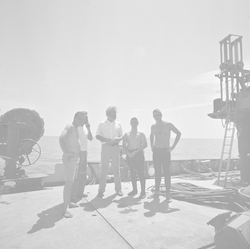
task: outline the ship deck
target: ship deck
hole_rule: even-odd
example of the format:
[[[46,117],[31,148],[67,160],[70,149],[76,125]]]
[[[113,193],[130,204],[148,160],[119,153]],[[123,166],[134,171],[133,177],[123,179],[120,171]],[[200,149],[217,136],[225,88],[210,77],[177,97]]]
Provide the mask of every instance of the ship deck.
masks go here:
[[[127,195],[131,190],[131,182],[122,182],[122,188],[124,196],[120,197],[115,194],[114,183],[108,183],[103,199],[96,197],[99,185],[87,185],[85,191],[89,196],[79,201],[80,207],[71,209],[74,218],[64,218],[62,214],[62,200],[63,186],[51,187],[46,187],[42,190],[1,195],[0,200],[1,213],[0,222],[0,248],[21,248],[25,249],[44,248],[62,249],[66,248],[103,249],[123,249],[127,248],[150,249],[161,249],[165,248],[178,249],[182,248],[189,249],[201,249],[214,248],[214,228],[206,223],[219,214],[228,211],[224,209],[174,199],[169,205],[165,202],[165,198],[149,199],[150,191],[148,190],[146,198],[142,200],[138,199],[138,195],[133,197]],[[213,184],[215,180],[193,180],[173,179],[171,182],[186,181],[196,185],[212,189],[221,188]],[[147,188],[154,185],[154,179],[147,179],[146,184]]]

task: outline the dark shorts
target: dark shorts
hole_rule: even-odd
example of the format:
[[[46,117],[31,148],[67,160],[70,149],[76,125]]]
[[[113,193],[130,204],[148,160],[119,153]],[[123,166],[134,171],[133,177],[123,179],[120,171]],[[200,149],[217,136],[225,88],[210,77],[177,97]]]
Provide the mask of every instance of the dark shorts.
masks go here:
[[[153,151],[153,158],[154,166],[155,166],[158,167],[156,166],[170,167],[171,159],[171,155],[169,151],[168,152],[167,148],[154,148]]]
[[[131,167],[131,166],[136,168],[140,167],[144,167],[145,158],[144,155],[143,151],[139,151],[141,152],[136,153],[134,157],[131,158],[127,156],[127,161],[130,167]],[[129,151],[132,152],[134,151]]]

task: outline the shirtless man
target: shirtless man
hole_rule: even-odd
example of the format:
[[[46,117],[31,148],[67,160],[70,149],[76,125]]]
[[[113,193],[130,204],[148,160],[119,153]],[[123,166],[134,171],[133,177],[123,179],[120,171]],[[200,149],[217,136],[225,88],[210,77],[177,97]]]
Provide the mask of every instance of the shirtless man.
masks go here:
[[[153,116],[156,122],[156,123],[151,126],[150,142],[153,155],[153,160],[155,171],[155,192],[153,198],[159,196],[159,191],[161,180],[162,167],[165,180],[166,194],[166,201],[169,202],[171,201],[170,195],[171,181],[170,169],[171,161],[171,152],[176,146],[179,141],[181,136],[181,132],[171,123],[162,120],[162,112],[158,109],[153,110]],[[172,146],[170,146],[170,142],[171,132],[174,132],[176,135],[175,140]]]
[[[63,159],[64,169],[65,184],[63,192],[63,199],[64,203],[63,214],[65,218],[72,218],[73,216],[71,212],[69,212],[69,208],[79,206],[71,202],[71,196],[73,183],[77,176],[78,171],[78,167],[80,156],[80,147],[78,129],[79,126],[83,126],[87,121],[87,112],[80,111],[75,114],[72,124],[68,124],[64,129],[59,138],[60,146],[63,152],[62,161]]]
[[[146,197],[145,190],[145,185],[144,164],[145,160],[144,155],[144,151],[143,151],[147,146],[147,142],[144,133],[137,131],[137,127],[139,123],[137,118],[135,117],[131,119],[130,123],[131,127],[131,131],[125,134],[123,140],[123,148],[127,156],[127,160],[131,175],[131,179],[133,190],[127,195],[136,195],[137,193],[137,177],[136,172],[138,173],[140,181],[141,187],[141,192],[139,198],[142,199]]]

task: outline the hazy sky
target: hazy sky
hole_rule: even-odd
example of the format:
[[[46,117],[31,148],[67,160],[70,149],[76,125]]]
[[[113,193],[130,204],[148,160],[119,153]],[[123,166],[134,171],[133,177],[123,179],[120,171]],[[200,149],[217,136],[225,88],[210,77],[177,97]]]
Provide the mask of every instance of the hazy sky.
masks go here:
[[[121,122],[124,132],[130,129],[129,120],[135,116],[139,119],[139,128],[149,136],[150,127],[153,123],[152,110],[158,108],[162,110],[164,120],[172,122],[182,133],[184,138],[223,138],[224,132],[220,120],[213,120],[206,115],[213,111],[213,99],[219,98],[219,79],[213,76],[219,72],[220,58],[219,42],[229,34],[243,35],[243,56],[246,70],[250,68],[250,0],[182,0],[166,1],[154,0],[150,1],[142,0],[78,0],[0,0],[0,115],[14,108],[27,108],[36,110],[45,121],[45,135],[60,135],[65,125],[72,122],[76,110],[88,110],[92,130],[95,135],[98,123],[106,118],[105,111],[108,106],[115,105],[118,109],[117,120]]]

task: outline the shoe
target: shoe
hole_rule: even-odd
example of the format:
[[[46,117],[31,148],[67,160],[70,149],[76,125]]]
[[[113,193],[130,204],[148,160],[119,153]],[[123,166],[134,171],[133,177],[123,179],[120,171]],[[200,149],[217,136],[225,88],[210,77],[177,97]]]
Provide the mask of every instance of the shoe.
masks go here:
[[[123,196],[123,192],[120,190],[121,191],[117,191],[116,194],[119,196]]]
[[[132,196],[137,194],[137,191],[133,190],[127,194],[130,196]]]
[[[88,195],[83,193],[83,194],[76,196],[79,198],[84,198],[88,197]]]
[[[73,202],[69,204],[69,208],[75,208],[79,207],[79,205],[75,203],[74,204]]]
[[[139,197],[139,199],[144,199],[146,197],[146,193],[144,192],[142,192]]]
[[[170,194],[166,194],[166,202],[171,203],[169,202],[173,202],[172,201]]]
[[[160,191],[157,191],[155,192],[148,197],[149,199],[158,198],[159,198],[160,193],[158,192]]]
[[[79,201],[75,199],[76,198],[71,198],[71,203],[77,203]]]
[[[89,196],[87,195],[83,193],[83,194],[78,195],[75,197],[71,198],[71,202],[75,203],[79,202],[82,198],[85,198]]]
[[[98,192],[97,197],[102,198],[104,195],[102,192]]]
[[[168,197],[170,198],[166,198],[166,202],[171,203],[172,202],[172,198]]]
[[[64,214],[62,215],[66,218],[73,218],[73,214],[67,210],[66,210]]]

